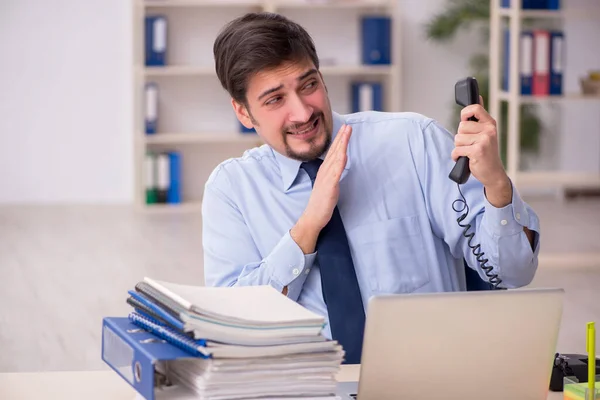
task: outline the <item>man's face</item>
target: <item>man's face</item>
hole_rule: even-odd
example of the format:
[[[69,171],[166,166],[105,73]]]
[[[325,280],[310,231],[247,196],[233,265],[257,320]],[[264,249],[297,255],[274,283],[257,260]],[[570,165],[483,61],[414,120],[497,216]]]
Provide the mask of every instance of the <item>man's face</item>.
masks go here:
[[[241,122],[248,128],[253,126],[262,139],[279,153],[301,161],[310,161],[322,155],[328,148],[331,142],[332,130],[332,113],[326,89],[321,75],[311,62],[295,63],[288,62],[275,69],[262,71],[250,78],[247,90],[248,109],[232,100],[236,113]]]

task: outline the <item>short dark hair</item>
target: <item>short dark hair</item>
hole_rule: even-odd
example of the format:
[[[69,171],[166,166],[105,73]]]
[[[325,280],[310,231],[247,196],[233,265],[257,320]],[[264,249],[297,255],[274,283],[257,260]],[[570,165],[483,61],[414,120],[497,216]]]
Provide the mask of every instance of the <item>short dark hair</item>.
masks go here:
[[[311,59],[318,71],[319,63],[314,42],[306,30],[298,24],[279,14],[264,12],[258,13],[248,13],[228,23],[220,32],[213,45],[216,73],[221,84],[231,97],[239,103],[247,105],[246,91],[249,79],[254,74],[264,69],[276,68],[285,62],[299,62]]]

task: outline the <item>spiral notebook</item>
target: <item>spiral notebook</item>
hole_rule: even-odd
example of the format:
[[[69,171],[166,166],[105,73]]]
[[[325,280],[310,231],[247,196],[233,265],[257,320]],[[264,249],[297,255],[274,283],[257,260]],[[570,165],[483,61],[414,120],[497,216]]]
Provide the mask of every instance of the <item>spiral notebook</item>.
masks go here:
[[[184,329],[184,322],[178,317],[180,316],[175,315],[168,310],[139,292],[129,290],[128,293],[133,299],[140,303],[144,306],[149,309],[154,313],[160,316],[163,320],[167,321],[169,325],[178,330],[183,331]]]
[[[208,340],[195,340],[149,316],[141,314],[138,312],[133,312],[128,315],[131,322],[164,340],[195,356],[206,358],[238,358],[261,357],[272,357],[295,354],[299,354],[329,352],[339,352],[343,348],[334,340],[261,346],[243,346],[220,343]]]
[[[167,326],[176,330],[178,328],[172,324],[166,319],[161,316],[164,313],[160,313],[160,314],[133,297],[129,296],[126,301],[137,313],[143,316],[149,317],[156,321],[162,325]],[[193,333],[185,332],[181,332],[188,336],[193,337]]]
[[[195,356],[207,358],[211,355],[203,350],[206,345],[206,341],[202,340],[194,340],[155,320],[149,317],[143,316],[135,312],[133,312],[128,315],[130,321],[136,325],[152,333],[162,339]]]

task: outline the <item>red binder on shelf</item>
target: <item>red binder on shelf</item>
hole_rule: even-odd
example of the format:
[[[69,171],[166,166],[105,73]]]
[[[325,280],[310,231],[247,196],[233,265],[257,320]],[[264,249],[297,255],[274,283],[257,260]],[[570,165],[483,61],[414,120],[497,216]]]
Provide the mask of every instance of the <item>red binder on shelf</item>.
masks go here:
[[[545,96],[549,95],[550,77],[550,33],[545,30],[533,30],[533,47],[534,57],[532,89],[532,94],[535,96]]]

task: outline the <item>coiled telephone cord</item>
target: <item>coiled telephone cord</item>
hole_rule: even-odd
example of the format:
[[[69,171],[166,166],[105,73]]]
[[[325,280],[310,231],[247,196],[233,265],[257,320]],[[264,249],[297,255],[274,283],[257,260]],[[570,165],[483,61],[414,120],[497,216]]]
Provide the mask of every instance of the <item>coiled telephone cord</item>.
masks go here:
[[[452,203],[452,207],[455,212],[460,213],[464,211],[457,219],[458,225],[463,228],[463,236],[468,239],[468,244],[480,265],[480,266],[488,278],[489,282],[493,287],[495,289],[502,289],[497,287],[502,281],[497,274],[492,273],[493,267],[486,265],[489,260],[484,258],[485,254],[481,249],[481,245],[479,244],[473,245],[472,243],[475,233],[473,232],[469,232],[472,226],[468,223],[464,224],[461,222],[466,219],[469,212],[469,207],[458,183],[457,184],[461,199],[457,199]],[[459,209],[456,205],[462,203],[463,207]]]

